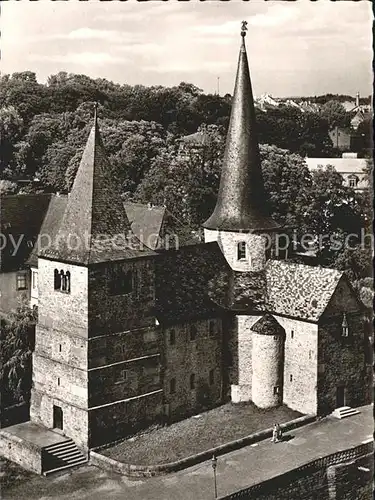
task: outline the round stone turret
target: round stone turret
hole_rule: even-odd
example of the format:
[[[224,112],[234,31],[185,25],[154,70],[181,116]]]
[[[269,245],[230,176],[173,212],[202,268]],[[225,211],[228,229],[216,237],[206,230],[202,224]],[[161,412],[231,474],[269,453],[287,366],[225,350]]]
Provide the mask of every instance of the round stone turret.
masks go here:
[[[252,326],[252,365],[253,369],[252,378],[252,400],[257,407],[264,408],[268,408],[276,406],[282,403],[282,395],[284,356],[285,331],[272,315],[266,314]]]

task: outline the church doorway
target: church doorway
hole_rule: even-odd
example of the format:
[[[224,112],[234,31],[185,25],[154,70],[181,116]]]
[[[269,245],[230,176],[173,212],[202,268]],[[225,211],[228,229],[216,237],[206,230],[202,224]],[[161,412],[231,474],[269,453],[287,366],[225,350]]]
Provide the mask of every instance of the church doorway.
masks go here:
[[[53,428],[62,430],[63,428],[63,411],[61,407],[54,405],[53,408]]]
[[[336,387],[336,408],[338,408],[342,407],[346,405],[346,393],[345,386],[343,385]]]

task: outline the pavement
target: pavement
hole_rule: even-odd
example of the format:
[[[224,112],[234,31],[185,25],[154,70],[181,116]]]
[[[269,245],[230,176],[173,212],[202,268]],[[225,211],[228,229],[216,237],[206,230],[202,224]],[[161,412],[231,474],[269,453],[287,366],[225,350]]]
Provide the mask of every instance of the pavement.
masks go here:
[[[217,466],[217,485],[219,497],[284,473],[320,457],[350,448],[371,440],[373,436],[373,406],[359,407],[360,413],[342,420],[329,417],[284,434],[290,440],[275,444],[267,440],[218,457]],[[92,466],[83,466],[68,473],[47,477],[34,476],[1,492],[1,499],[34,500],[47,500],[51,499],[68,500],[101,500],[105,499],[148,500],[206,500],[214,498],[213,472],[211,462],[207,461],[179,472],[149,479],[134,480],[117,474],[107,472]]]

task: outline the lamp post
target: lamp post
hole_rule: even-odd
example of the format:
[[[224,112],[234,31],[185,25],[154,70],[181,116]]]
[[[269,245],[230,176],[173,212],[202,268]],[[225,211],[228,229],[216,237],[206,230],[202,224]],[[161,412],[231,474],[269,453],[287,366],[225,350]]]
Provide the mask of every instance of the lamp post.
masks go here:
[[[211,461],[214,475],[214,498],[217,499],[217,484],[216,473],[217,463],[217,459],[214,454]]]

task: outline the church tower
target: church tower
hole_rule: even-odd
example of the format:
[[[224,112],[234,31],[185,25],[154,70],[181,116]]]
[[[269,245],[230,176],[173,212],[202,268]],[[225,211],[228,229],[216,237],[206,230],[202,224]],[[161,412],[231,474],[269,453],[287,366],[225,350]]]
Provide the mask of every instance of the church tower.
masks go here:
[[[230,119],[217,202],[213,214],[204,224],[205,242],[217,241],[228,263],[232,269],[234,282],[241,276],[250,281],[247,286],[251,288],[252,293],[260,298],[258,302],[233,310],[233,322],[228,327],[227,333],[231,364],[228,368],[230,373],[231,401],[235,403],[251,401],[263,408],[280,404],[280,395],[272,393],[282,378],[284,336],[272,319],[265,316],[266,286],[265,268],[267,259],[272,256],[275,245],[275,239],[280,227],[271,217],[267,205],[262,174],[256,127],[255,109],[245,43],[246,24],[244,20],[241,32],[242,37]]]
[[[221,248],[226,259],[233,270],[238,271],[260,271],[264,268],[267,252],[270,254],[272,237],[279,227],[277,223],[271,219],[266,203],[256,128],[255,110],[245,43],[246,29],[246,22],[242,22],[241,38],[241,44],[229,126],[217,202],[213,213],[209,219],[203,224],[206,242],[217,241]]]
[[[38,259],[39,281],[39,301],[35,351],[33,355],[33,383],[31,401],[31,420],[50,428],[58,429],[72,439],[83,449],[101,445],[126,436],[151,421],[155,421],[162,412],[162,393],[160,381],[160,343],[155,325],[154,308],[155,303],[154,282],[154,252],[143,245],[133,234],[116,184],[111,173],[95,116],[94,121],[68,201],[65,212],[58,223],[59,230],[49,247],[39,251]]]

